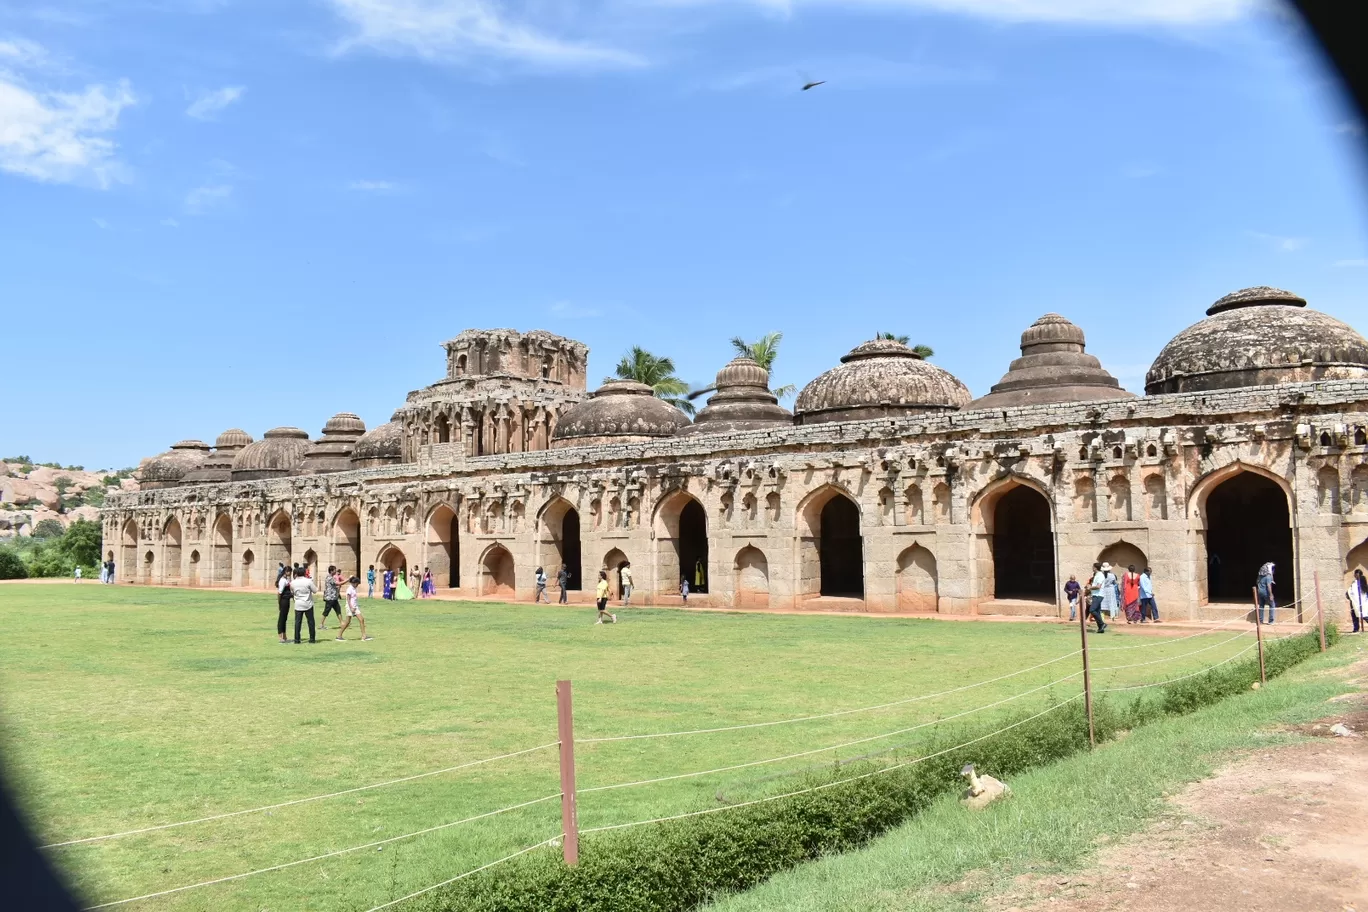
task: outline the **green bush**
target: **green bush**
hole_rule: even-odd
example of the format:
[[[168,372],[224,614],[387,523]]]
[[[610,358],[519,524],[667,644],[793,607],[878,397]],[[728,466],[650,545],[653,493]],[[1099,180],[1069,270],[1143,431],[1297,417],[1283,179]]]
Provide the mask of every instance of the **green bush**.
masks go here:
[[[60,538],[64,533],[64,528],[60,520],[49,518],[37,523],[33,530],[33,537],[39,539],[47,539]]]
[[[981,771],[1004,778],[1088,749],[1087,721],[1082,700],[1033,719],[1023,713],[1005,732],[987,725],[941,733],[938,743],[916,748],[929,754],[946,753],[900,768],[897,756],[838,767],[788,785],[788,790],[821,789],[712,814],[584,836],[579,866],[565,867],[555,849],[538,850],[424,897],[420,906],[434,912],[585,912],[686,912],[723,893],[750,888],[778,872],[831,853],[850,850],[910,818],[941,795],[963,787],[960,768],[970,761]],[[1225,665],[1199,676],[1165,686],[1157,696],[1127,704],[1105,699],[1094,702],[1094,725],[1099,742],[1112,739],[1117,731],[1168,714],[1186,713],[1248,689],[1259,678],[1256,658]],[[1276,676],[1319,650],[1318,636],[1314,633],[1270,643],[1265,656],[1268,676]],[[1327,641],[1337,641],[1338,630],[1327,626]],[[980,737],[984,739],[964,747],[952,747]]]
[[[23,579],[28,577],[28,572],[24,562],[16,552],[8,547],[0,547],[0,579]]]

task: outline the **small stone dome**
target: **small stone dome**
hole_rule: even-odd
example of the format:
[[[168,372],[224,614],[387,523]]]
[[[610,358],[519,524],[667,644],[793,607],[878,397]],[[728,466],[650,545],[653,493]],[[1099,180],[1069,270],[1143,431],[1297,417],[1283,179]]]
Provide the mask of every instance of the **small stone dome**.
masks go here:
[[[254,442],[253,438],[247,433],[241,429],[234,428],[223,431],[216,439],[215,448],[221,450],[229,448],[240,449]]]
[[[200,467],[211,450],[206,443],[198,440],[183,440],[171,446],[169,451],[151,459],[142,467],[140,475],[140,488],[146,490],[172,487],[181,484],[186,476]]]
[[[365,424],[356,414],[343,412],[335,415],[326,422],[320,439],[313,444],[304,456],[301,474],[317,474],[351,469],[351,458],[355,445],[365,434]]]
[[[814,379],[798,394],[794,411],[798,424],[871,419],[926,413],[936,413],[963,408],[971,399],[968,388],[949,372],[924,360],[908,346],[894,340],[879,339],[863,343],[841,358],[841,364]]]
[[[232,480],[239,481],[281,477],[297,473],[305,454],[311,446],[307,433],[296,427],[279,427],[266,432],[261,440],[248,445],[238,452],[232,464]]]
[[[1307,308],[1305,300],[1291,292],[1260,285],[1223,296],[1207,309],[1208,317],[1176,334],[1155,359],[1146,377],[1146,394],[1157,394],[1224,389],[1306,381],[1368,377],[1368,340],[1347,324],[1324,313]]]
[[[214,451],[205,457],[200,466],[187,474],[181,481],[186,485],[227,482],[232,480],[232,466],[238,452],[246,446],[254,442],[252,437],[243,430],[234,428],[225,431],[216,438]]]
[[[608,380],[589,399],[573,406],[561,415],[552,438],[552,448],[613,443],[646,442],[655,439],[672,436],[689,425],[688,417],[677,408],[656,397],[650,386],[630,380]]]
[[[397,411],[390,421],[366,432],[355,440],[349,459],[351,468],[366,468],[394,464],[403,463],[403,450],[404,430]]]
[[[1120,388],[1119,382],[1102,368],[1097,358],[1085,353],[1085,337],[1082,329],[1059,314],[1046,313],[1022,333],[1020,345],[1022,356],[1012,361],[1008,371],[987,395],[971,403],[968,409],[995,408],[1080,401],[1133,398],[1133,394]]]
[[[776,397],[769,389],[769,372],[751,357],[742,355],[735,358],[719,371],[714,382],[715,391],[693,422],[680,430],[681,435],[709,434],[762,429],[775,426],[792,426],[793,414],[780,406]]]

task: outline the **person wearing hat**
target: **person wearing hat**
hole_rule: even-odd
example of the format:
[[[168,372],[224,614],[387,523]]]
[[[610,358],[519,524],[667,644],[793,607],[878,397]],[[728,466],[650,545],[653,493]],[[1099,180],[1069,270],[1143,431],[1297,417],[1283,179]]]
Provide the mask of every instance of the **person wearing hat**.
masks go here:
[[[1098,633],[1104,633],[1106,629],[1102,616],[1102,609],[1105,600],[1104,591],[1107,587],[1106,575],[1103,571],[1104,563],[1094,563],[1093,568],[1094,572],[1089,585],[1089,602],[1088,613],[1096,623]]]

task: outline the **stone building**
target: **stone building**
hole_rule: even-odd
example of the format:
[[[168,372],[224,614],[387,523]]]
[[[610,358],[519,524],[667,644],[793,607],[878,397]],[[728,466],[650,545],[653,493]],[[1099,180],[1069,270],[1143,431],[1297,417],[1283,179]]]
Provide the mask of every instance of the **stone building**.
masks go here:
[[[1317,575],[1330,611],[1339,612],[1344,575],[1368,561],[1368,340],[1284,290],[1252,288],[1224,297],[1162,349],[1148,373],[1144,398],[1125,392],[1086,350],[1082,328],[1048,313],[1021,334],[1022,355],[987,395],[976,401],[955,377],[894,341],[861,344],[799,392],[792,415],[770,394],[766,370],[747,358],[735,359],[719,371],[712,396],[693,422],[639,384],[613,380],[588,395],[586,346],[545,332],[466,331],[447,344],[446,377],[409,397],[389,423],[369,431],[349,412],[331,419],[316,442],[298,428],[273,428],[256,441],[238,429],[223,432],[212,450],[195,440],[180,443],[148,466],[156,488],[110,496],[103,512],[105,545],[126,580],[142,583],[268,587],[278,561],[335,564],[347,570],[430,567],[441,589],[474,596],[531,597],[535,568],[568,565],[575,601],[588,600],[600,569],[616,591],[620,566],[630,562],[639,603],[677,604],[681,576],[691,581],[690,605],[883,611],[1055,614],[1068,574],[1085,575],[1094,560],[1153,568],[1159,602],[1168,617],[1203,617],[1212,602],[1247,603],[1258,565],[1275,561],[1281,602],[1312,606]]]

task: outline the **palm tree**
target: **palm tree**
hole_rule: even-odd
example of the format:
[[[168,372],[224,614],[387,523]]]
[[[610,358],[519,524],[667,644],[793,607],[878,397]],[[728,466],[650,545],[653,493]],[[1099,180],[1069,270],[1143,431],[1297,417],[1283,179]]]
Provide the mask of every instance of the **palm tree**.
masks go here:
[[[733,337],[731,342],[737,354],[751,358],[767,371],[773,373],[773,365],[779,354],[779,347],[783,334],[779,330],[767,334],[751,344],[740,337]],[[770,390],[776,397],[781,399],[793,395],[797,388],[790,384]]]
[[[924,360],[930,359],[934,354],[934,350],[929,346],[920,344],[916,345],[910,345],[910,337],[906,335],[900,335],[889,332],[878,332],[875,338],[879,340],[892,340],[911,347],[912,350]]]
[[[622,358],[615,368],[615,377],[604,378],[606,383],[616,379],[626,379],[646,384],[652,388],[655,396],[672,405],[691,416],[695,415],[695,406],[683,396],[689,391],[689,385],[675,375],[675,366],[671,358],[657,356],[639,346],[633,346]]]

